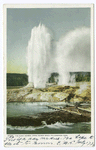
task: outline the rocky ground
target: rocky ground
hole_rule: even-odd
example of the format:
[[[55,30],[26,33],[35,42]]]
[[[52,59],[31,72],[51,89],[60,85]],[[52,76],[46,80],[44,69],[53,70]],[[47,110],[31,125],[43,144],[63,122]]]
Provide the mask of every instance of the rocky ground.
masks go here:
[[[8,117],[7,120],[7,124],[9,124],[13,126],[39,126],[43,125],[44,120],[47,124],[50,124],[58,122],[58,121],[65,122],[75,123],[80,122],[87,122],[91,121],[91,120],[90,116],[87,116],[75,114],[74,115],[70,113],[63,111],[56,111],[54,112],[42,113],[37,115],[36,118],[34,116],[16,117]]]
[[[61,108],[53,112],[43,113],[37,115],[35,119],[34,116],[16,117],[7,117],[7,124],[14,126],[38,126],[43,125],[44,120],[47,124],[49,124],[54,123],[58,121],[66,122],[70,122],[74,123],[79,122],[87,122],[91,121],[91,87],[89,82],[85,83],[84,81],[83,83],[79,83],[74,86],[69,86],[61,85],[63,86],[58,85],[41,89],[36,89],[29,87],[25,87],[18,89],[7,89],[7,102],[45,102],[43,101],[52,102],[68,102],[66,103],[66,107],[61,109]],[[82,108],[86,106],[81,107],[80,105],[83,104],[85,104],[84,103],[90,106],[87,107],[90,107],[87,112]],[[68,106],[67,107],[67,103],[71,105]],[[79,105],[80,106],[80,110],[79,107]]]
[[[91,101],[91,89],[90,82],[85,82],[81,83],[77,83],[75,86],[57,85],[50,87],[39,89],[41,88],[37,89],[29,87],[25,87],[18,89],[7,89],[7,102],[41,102],[39,101],[43,102],[45,101],[52,102],[61,102],[61,101],[74,103],[78,102],[82,103],[80,102],[86,102],[90,103]]]

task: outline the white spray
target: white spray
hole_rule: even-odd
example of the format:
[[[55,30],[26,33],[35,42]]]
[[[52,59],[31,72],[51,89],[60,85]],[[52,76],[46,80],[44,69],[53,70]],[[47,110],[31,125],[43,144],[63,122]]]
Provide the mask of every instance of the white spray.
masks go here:
[[[57,42],[57,46],[56,51],[57,56],[56,60],[58,68],[58,72],[60,76],[59,77],[59,84],[68,84],[69,79],[70,77],[69,72],[75,72],[86,71],[90,71],[90,29],[85,27],[81,27],[83,28],[74,29],[76,30],[71,31],[68,33]]]
[[[53,41],[52,32],[51,34],[50,30],[43,25],[40,24],[38,27],[34,27],[32,30],[31,35],[31,37],[28,44],[28,70],[29,84],[31,84],[31,86],[33,82],[35,88],[41,87],[39,88],[44,88],[49,77],[52,72],[58,72],[59,74],[59,85],[66,84],[68,84],[68,82],[70,78],[70,76],[69,72],[75,72],[86,71],[90,71],[90,29],[85,27],[74,29],[76,30],[71,31],[68,33],[57,42]]]
[[[39,24],[39,26],[33,28],[31,33],[31,37],[28,44],[28,74],[29,80],[28,78],[29,83],[33,83],[35,88],[44,88],[47,80],[48,80],[48,76],[49,77],[51,72],[50,67],[51,54],[52,44],[52,35],[49,29],[47,28],[43,25]]]

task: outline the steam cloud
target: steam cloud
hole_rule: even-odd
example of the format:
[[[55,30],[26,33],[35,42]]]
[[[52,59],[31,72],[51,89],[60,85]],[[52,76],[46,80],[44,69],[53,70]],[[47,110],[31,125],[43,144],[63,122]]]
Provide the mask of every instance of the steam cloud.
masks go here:
[[[71,31],[68,33],[57,42],[56,54],[57,54],[56,62],[58,67],[58,71],[60,75],[59,82],[59,84],[66,83],[67,85],[69,77],[69,72],[72,72],[87,71],[85,72],[90,71],[90,29],[88,28],[83,27],[81,28],[76,29],[72,31]]]
[[[58,72],[59,74],[59,84],[68,84],[69,76],[69,72],[84,71],[90,71],[90,29],[85,27],[74,29],[76,30],[71,31],[68,33],[57,42],[54,41],[53,38],[52,32],[46,27],[43,25],[39,24],[39,26],[33,28],[31,33],[31,37],[28,44],[27,56],[28,58],[28,71],[29,83],[34,83],[34,86],[35,88],[40,87],[45,87],[47,81],[49,77],[52,72]]]

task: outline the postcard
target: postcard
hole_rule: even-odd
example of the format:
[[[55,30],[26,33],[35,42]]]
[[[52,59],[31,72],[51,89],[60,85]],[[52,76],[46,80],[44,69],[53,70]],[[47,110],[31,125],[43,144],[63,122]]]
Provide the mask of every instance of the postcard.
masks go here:
[[[94,52],[93,9],[93,4],[26,4],[10,4],[12,5],[5,4],[3,9],[4,15],[3,25],[4,33],[4,104],[4,147],[41,147],[45,146],[66,147],[92,147],[95,145],[94,140],[94,102]]]

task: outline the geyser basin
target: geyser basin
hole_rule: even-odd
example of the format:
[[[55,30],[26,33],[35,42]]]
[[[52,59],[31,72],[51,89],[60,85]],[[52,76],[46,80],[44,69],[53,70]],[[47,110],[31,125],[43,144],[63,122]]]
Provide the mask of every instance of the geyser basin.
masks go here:
[[[61,134],[66,133],[90,133],[91,129],[90,116],[85,116],[76,114],[79,112],[72,114],[74,113],[62,110],[61,112],[61,109],[72,109],[72,112],[76,103],[76,108],[77,106],[76,101],[79,105],[80,102],[87,104],[87,105],[91,103],[91,88],[89,82],[87,87],[85,83],[85,85],[83,89],[82,86],[78,87],[79,85],[73,87],[69,86],[57,86],[39,89],[29,88],[11,89],[7,90],[7,102],[11,102],[7,104],[7,125],[8,123],[7,130],[7,134],[48,134],[57,133]],[[61,102],[61,100],[64,100],[64,94],[66,91],[66,97],[69,103],[69,99],[70,101],[71,107],[66,106],[67,103],[64,101]],[[58,100],[54,98],[54,102],[50,102],[50,96],[48,101],[48,95],[52,94],[52,99],[54,96],[58,98]],[[56,109],[51,109],[53,108],[48,106],[50,105],[60,108],[60,110]],[[42,98],[44,98],[46,102],[42,102]],[[71,126],[69,128],[68,121]],[[40,94],[38,98],[37,99],[38,94]],[[38,101],[38,102],[35,101],[39,100]],[[41,101],[40,99],[41,96]],[[65,129],[67,128],[68,130]]]
[[[33,28],[31,33],[31,37],[28,44],[28,76],[29,84],[30,86],[32,82],[33,83],[35,88],[44,88],[46,85],[46,83],[52,72],[58,72],[59,76],[58,83],[60,85],[66,84],[67,85],[69,84],[70,76],[69,72],[89,72],[90,70],[90,29],[86,27],[78,28],[74,30],[69,32],[64,36],[57,41],[59,42],[53,42],[52,34],[50,30],[43,25],[39,24],[39,26]],[[73,81],[71,82],[75,82],[75,76],[73,76],[71,80]]]

